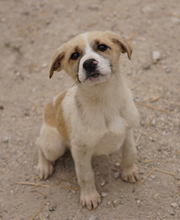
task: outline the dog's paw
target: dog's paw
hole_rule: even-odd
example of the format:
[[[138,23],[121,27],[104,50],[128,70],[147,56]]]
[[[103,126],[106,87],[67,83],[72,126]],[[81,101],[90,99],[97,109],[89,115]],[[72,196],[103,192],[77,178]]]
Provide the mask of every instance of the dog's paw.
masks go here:
[[[53,173],[54,169],[54,162],[47,161],[42,163],[39,162],[37,168],[36,172],[38,175],[40,179],[44,179],[44,180],[46,179]]]
[[[80,201],[82,206],[86,206],[89,210],[96,209],[97,207],[101,202],[101,197],[97,191],[95,190],[97,189],[93,190],[94,191],[90,193],[88,192],[87,194],[86,190],[81,190],[81,192]]]
[[[122,168],[120,173],[121,177],[121,179],[127,182],[130,182],[135,183],[138,179],[139,181],[138,169],[135,164],[134,166],[133,164],[133,166],[124,168]]]

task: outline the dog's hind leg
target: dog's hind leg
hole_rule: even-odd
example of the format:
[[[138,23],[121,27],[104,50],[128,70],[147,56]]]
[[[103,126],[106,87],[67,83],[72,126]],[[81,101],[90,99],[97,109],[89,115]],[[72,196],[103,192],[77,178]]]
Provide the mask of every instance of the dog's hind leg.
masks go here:
[[[54,167],[54,163],[58,158],[64,154],[66,148],[65,144],[61,138],[59,134],[55,128],[48,126],[44,124],[41,129],[40,136],[37,141],[38,148],[38,152],[39,160],[37,168],[37,174],[39,175],[40,179],[46,179],[53,173]]]
[[[138,170],[135,164],[135,161],[137,152],[133,134],[133,129],[132,129],[127,132],[125,140],[121,149],[122,149],[122,160],[120,165],[121,171],[121,177],[124,181],[131,182],[137,182],[135,181],[139,179],[138,172]]]

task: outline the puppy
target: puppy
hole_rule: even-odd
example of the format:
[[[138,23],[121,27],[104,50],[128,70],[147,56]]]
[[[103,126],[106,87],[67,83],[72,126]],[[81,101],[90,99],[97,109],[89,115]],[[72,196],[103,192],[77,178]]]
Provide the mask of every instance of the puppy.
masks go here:
[[[46,179],[53,173],[54,167],[54,162],[63,155],[68,146],[71,150],[74,161],[78,181],[81,190],[80,195],[81,204],[90,210],[97,207],[101,203],[101,198],[95,187],[94,174],[91,164],[91,159],[93,155],[107,154],[122,149],[121,174],[121,178],[126,181],[131,182],[135,182],[138,178],[137,168],[135,164],[136,150],[133,134],[133,127],[138,124],[139,118],[138,112],[133,101],[131,93],[119,69],[119,59],[121,53],[127,53],[128,58],[131,59],[132,48],[123,38],[116,34],[111,32],[103,32],[97,31],[80,34],[58,48],[54,57],[50,70],[50,79],[56,71],[64,70],[70,75],[77,85],[61,93],[46,105],[44,112],[44,122],[41,129],[38,141],[39,163],[38,161],[37,172],[41,179]]]

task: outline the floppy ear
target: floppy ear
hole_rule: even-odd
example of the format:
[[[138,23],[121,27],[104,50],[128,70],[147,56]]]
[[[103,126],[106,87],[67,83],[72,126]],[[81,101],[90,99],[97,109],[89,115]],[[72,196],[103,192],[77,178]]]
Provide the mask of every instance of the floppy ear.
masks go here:
[[[62,70],[62,66],[61,62],[62,64],[62,60],[64,57],[64,53],[62,49],[62,47],[60,47],[56,52],[51,65],[50,70],[49,77],[50,79],[53,75],[55,70],[56,71],[60,71]]]
[[[127,53],[129,60],[131,60],[132,49],[128,42],[123,38],[120,36],[114,33],[110,33],[112,34],[112,41],[117,44],[121,47],[121,52],[123,53]]]

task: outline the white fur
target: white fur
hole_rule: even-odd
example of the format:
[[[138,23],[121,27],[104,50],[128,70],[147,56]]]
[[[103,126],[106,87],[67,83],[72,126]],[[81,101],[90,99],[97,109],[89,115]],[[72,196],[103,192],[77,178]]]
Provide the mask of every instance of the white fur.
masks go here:
[[[85,42],[86,47],[85,49],[85,53],[83,57],[82,57],[80,61],[79,68],[78,77],[82,84],[88,86],[92,86],[98,83],[101,83],[105,81],[109,78],[111,74],[111,70],[109,61],[108,59],[104,57],[99,55],[98,53],[94,52],[89,43],[87,37],[87,33],[83,34],[82,35]],[[93,58],[98,62],[98,66],[97,71],[98,69],[101,74],[98,78],[91,80],[93,79],[86,79],[85,71],[83,67],[83,63],[87,60],[92,58]]]

